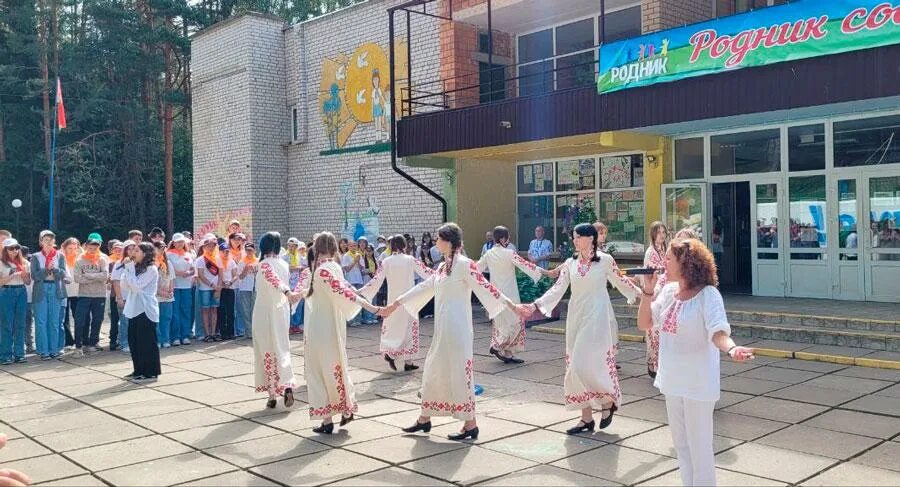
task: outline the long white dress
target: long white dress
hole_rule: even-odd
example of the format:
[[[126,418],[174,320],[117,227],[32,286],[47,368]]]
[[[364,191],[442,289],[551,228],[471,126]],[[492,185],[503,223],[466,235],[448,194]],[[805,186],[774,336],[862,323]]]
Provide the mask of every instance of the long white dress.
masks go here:
[[[309,413],[311,418],[329,418],[337,414],[350,415],[359,409],[355,399],[355,388],[348,374],[348,360],[346,352],[347,322],[355,317],[361,309],[355,289],[345,280],[341,265],[331,260],[322,263],[313,271],[309,285],[314,294],[305,298],[305,318],[304,339],[305,375],[308,391]]]
[[[452,270],[448,273],[446,263],[442,263],[435,274],[397,299],[410,315],[415,315],[430,299],[434,298],[434,335],[424,366],[421,393],[421,414],[425,416],[450,416],[462,420],[472,420],[475,415],[475,398],[473,386],[473,342],[474,338],[471,299],[473,291],[487,311],[489,318],[494,319],[506,308],[508,299],[482,275],[474,261],[457,254],[453,260]]]
[[[652,328],[646,331],[646,358],[648,369],[657,370],[659,361],[660,337],[658,328]],[[645,253],[643,264],[644,267],[665,268],[665,262],[664,253],[660,253],[652,244]],[[657,290],[665,286],[667,282],[666,274],[658,274]]]
[[[407,254],[394,254],[384,259],[373,278],[359,290],[361,295],[370,301],[375,297],[386,279],[388,287],[388,302],[391,302],[414,287],[416,275],[425,281],[435,272],[422,262]],[[383,320],[380,347],[380,351],[394,359],[404,362],[411,360],[419,353],[419,320],[417,314],[412,314],[401,308],[397,310],[387,318]]]
[[[477,265],[480,271],[490,273],[490,280],[504,295],[517,304],[520,300],[515,271],[517,267],[535,282],[541,278],[542,274],[536,265],[522,258],[511,248],[495,245],[480,258]],[[508,308],[493,320],[491,347],[509,355],[524,351],[526,334],[525,321]]]
[[[288,286],[289,278],[288,266],[281,258],[271,257],[263,260],[260,264],[260,270],[256,277],[256,297],[252,317],[254,326],[253,337],[255,383],[257,392],[267,392],[271,395],[281,395],[286,388],[296,388],[291,359],[289,333],[289,322],[290,304],[284,292],[290,290]]]
[[[610,403],[619,406],[621,394],[615,360],[616,346],[614,323],[609,317],[613,314],[606,285],[610,282],[632,303],[636,298],[640,290],[628,280],[619,275],[618,268],[613,258],[607,254],[601,252],[599,261],[582,264],[574,258],[568,259],[561,267],[560,275],[555,285],[534,303],[543,314],[548,315],[563,297],[567,288],[572,288],[566,321],[566,373],[564,381],[565,404],[567,409],[573,410],[586,408],[601,409]]]

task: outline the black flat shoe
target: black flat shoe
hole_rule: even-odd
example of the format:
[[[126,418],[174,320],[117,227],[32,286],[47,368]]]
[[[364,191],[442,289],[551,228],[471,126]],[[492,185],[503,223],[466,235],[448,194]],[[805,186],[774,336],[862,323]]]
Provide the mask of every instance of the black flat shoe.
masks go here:
[[[319,427],[315,427],[312,431],[316,433],[323,434],[332,434],[334,427],[334,423],[327,423],[329,424],[322,423]]]
[[[599,424],[599,429],[604,429],[609,426],[612,422],[614,414],[618,409],[616,405],[612,405],[612,406],[609,410],[610,414],[607,418],[602,418]]]
[[[514,357],[508,357],[505,363],[521,364],[525,362],[525,360],[523,359],[518,358]]]
[[[575,435],[584,432],[593,432],[595,428],[595,421],[593,420],[587,423],[582,420],[574,427],[570,428],[565,432],[569,435]]]
[[[414,433],[420,431],[427,433],[429,433],[432,427],[431,421],[424,423],[420,423],[417,421],[412,427],[402,428],[402,431],[409,433]]]
[[[447,437],[449,440],[458,441],[464,440],[470,438],[474,440],[477,440],[479,432],[479,428],[477,426],[469,430],[465,430],[459,434],[449,435]]]
[[[349,415],[351,416],[343,416],[341,417],[340,426],[345,426],[351,422],[355,419],[353,414]]]
[[[505,357],[499,353],[500,352],[492,347],[488,351],[498,359],[505,363],[510,363],[509,358]]]
[[[388,363],[390,368],[395,371],[397,371],[398,370],[396,366],[395,360],[388,355],[389,354],[384,354],[383,359]]]
[[[272,398],[268,400],[266,404],[266,408],[270,409],[274,409],[277,405],[277,400],[274,398]]]
[[[125,379],[131,379],[135,377],[137,375],[133,372],[128,374],[123,377]]]
[[[404,365],[404,369],[406,372],[411,371],[418,370],[419,368],[419,366],[410,363],[407,363]]]
[[[648,366],[647,372],[649,376],[651,379],[655,379],[657,375],[657,371],[655,371],[651,370]]]
[[[284,392],[284,404],[286,408],[290,408],[294,403],[294,397],[291,388],[286,388]]]

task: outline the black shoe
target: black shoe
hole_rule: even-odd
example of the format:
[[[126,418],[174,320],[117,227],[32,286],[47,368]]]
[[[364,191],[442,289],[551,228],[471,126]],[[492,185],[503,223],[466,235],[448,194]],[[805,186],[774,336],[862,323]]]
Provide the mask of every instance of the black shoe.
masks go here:
[[[111,352],[115,351],[119,349],[119,347],[115,345],[112,345],[108,347],[108,350]]]
[[[499,353],[500,352],[492,347],[489,349],[489,353],[490,353],[500,360],[505,363],[510,363],[509,358],[505,357]]]
[[[274,409],[277,405],[277,401],[275,398],[270,398],[267,402],[266,404],[266,408],[270,409]]]
[[[406,363],[404,366],[404,370],[407,372],[417,370],[419,369],[419,366],[410,363]]]
[[[432,427],[432,423],[430,421],[423,423],[417,421],[414,425],[410,427],[402,428],[402,431],[409,433],[414,433],[420,431],[427,433],[429,433]]]
[[[284,404],[286,408],[290,408],[294,403],[294,398],[292,390],[292,388],[286,388],[283,395],[284,399]]]
[[[595,428],[595,421],[585,422],[582,420],[574,427],[570,428],[565,432],[569,435],[575,435],[584,432],[593,432]]]
[[[209,343],[213,341],[213,337],[208,335],[203,338],[203,342],[208,343]]]
[[[123,377],[125,379],[132,379],[136,377],[136,374],[133,372],[128,374]]]
[[[223,341],[222,340],[222,336],[217,334],[212,337],[212,341],[215,342]]]
[[[341,417],[340,426],[345,426],[351,422],[355,419],[353,413],[352,415],[352,412],[350,416],[343,416]]]
[[[657,371],[655,371],[651,370],[648,366],[647,372],[649,376],[651,379],[655,379],[657,375]]]
[[[327,423],[329,424],[322,423],[319,427],[315,427],[312,431],[316,433],[323,434],[332,434],[334,427],[334,423]]]
[[[616,405],[612,405],[610,409],[609,408],[610,414],[608,417],[601,419],[599,426],[600,430],[607,428],[612,422],[614,414],[618,409]]]
[[[617,370],[620,370],[621,368],[622,367],[618,364],[615,365],[617,366],[615,366]]]
[[[521,364],[525,362],[525,360],[519,358],[513,357],[508,357],[505,363]]]
[[[469,430],[465,430],[459,434],[449,435],[446,437],[450,440],[459,441],[464,440],[470,438],[474,440],[477,440],[479,432],[479,428],[477,426]]]
[[[396,371],[398,370],[396,366],[395,360],[388,355],[389,354],[384,354],[384,359],[387,363],[388,361],[389,366],[392,370]]]
[[[141,375],[135,375],[130,379],[133,381],[140,381],[145,379],[145,376]]]

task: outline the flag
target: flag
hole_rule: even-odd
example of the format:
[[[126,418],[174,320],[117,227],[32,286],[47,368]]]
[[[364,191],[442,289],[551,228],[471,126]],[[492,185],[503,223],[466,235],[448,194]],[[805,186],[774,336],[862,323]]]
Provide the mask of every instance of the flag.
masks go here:
[[[66,119],[63,98],[61,88],[61,80],[57,77],[56,98],[57,120],[59,130],[66,128]]]

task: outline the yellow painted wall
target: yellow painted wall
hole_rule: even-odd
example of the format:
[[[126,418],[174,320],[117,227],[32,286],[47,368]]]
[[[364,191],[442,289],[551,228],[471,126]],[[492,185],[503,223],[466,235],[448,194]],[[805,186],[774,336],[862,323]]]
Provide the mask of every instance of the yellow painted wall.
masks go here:
[[[517,235],[516,208],[516,182],[515,163],[503,161],[456,159],[457,212],[456,221],[463,228],[467,254],[476,259],[480,254],[485,232],[491,230],[498,225],[503,225],[509,228],[512,235]],[[520,249],[521,243],[515,242]]]
[[[672,182],[672,161],[671,138],[659,137],[659,149],[654,151],[647,151],[644,163],[644,191],[646,228],[649,232],[650,223],[662,219],[661,201],[662,197],[661,184]],[[650,162],[651,157],[655,158],[655,162]]]

